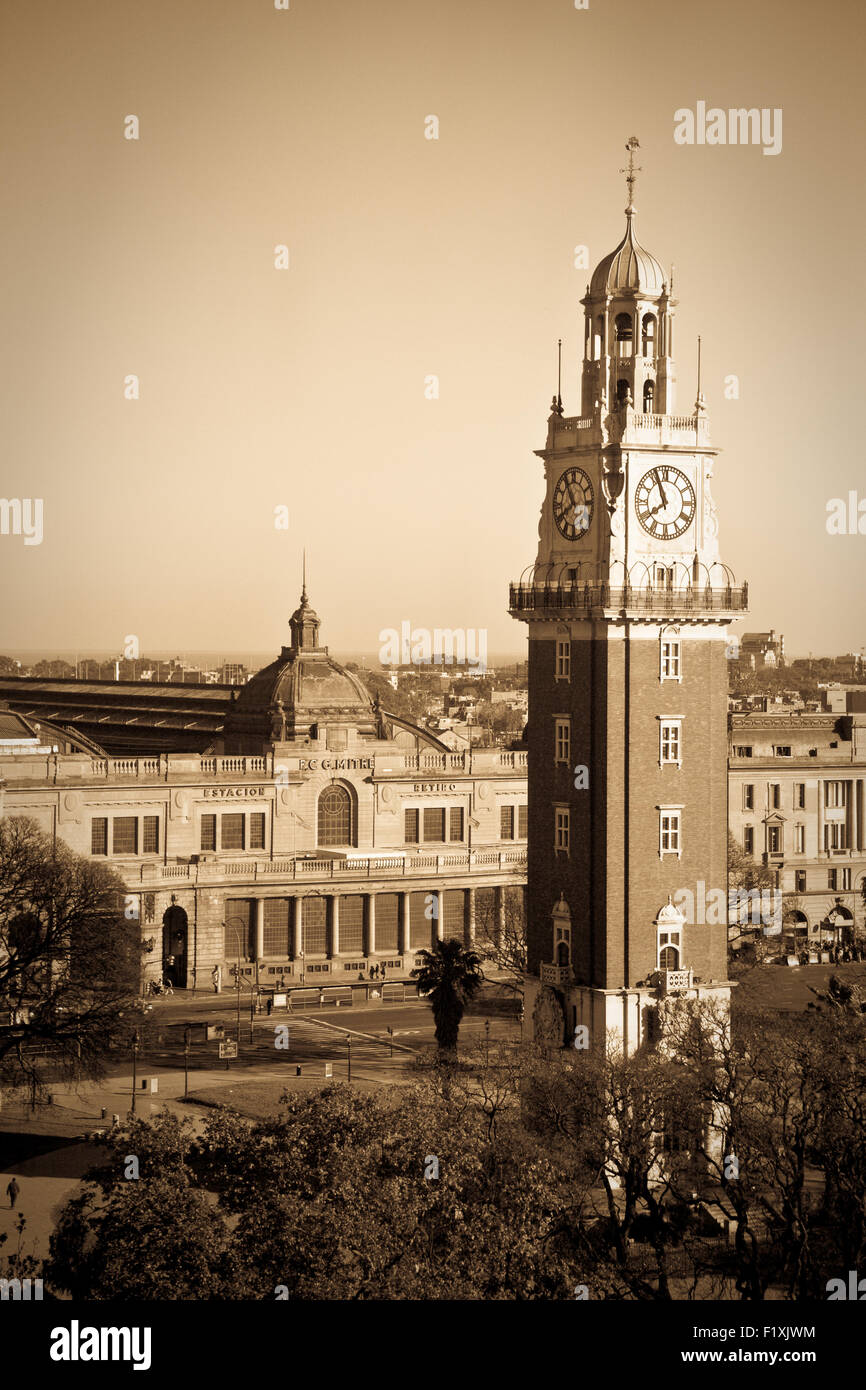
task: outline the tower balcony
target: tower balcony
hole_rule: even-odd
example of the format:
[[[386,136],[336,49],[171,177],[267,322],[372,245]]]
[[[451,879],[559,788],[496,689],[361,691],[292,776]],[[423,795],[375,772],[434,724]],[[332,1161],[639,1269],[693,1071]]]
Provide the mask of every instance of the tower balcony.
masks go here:
[[[748,611],[748,584],[715,587],[689,584],[676,587],[646,585],[614,587],[604,583],[583,583],[566,579],[549,582],[511,583],[509,587],[509,611],[515,618],[544,618],[568,613],[576,617],[631,617],[651,619],[656,616],[690,618],[697,620],[724,621],[727,616]]]
[[[691,969],[658,969],[653,976],[653,982],[664,997],[693,987],[693,973]]]
[[[539,976],[541,984],[550,986],[557,989],[566,989],[572,982],[572,968],[568,965],[557,965],[550,963],[541,963],[539,967]]]
[[[621,421],[620,444],[638,444],[677,445],[694,448],[709,445],[709,420],[705,414],[675,415],[645,413],[630,407],[617,413]],[[547,448],[557,450],[596,443],[601,437],[601,413],[597,412],[591,417],[553,417],[549,423],[550,435]]]

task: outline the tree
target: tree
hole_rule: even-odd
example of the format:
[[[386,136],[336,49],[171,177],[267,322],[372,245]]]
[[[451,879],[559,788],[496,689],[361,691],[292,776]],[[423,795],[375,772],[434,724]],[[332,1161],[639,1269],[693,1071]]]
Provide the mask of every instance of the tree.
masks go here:
[[[50,1072],[71,1078],[103,1076],[105,1059],[112,1046],[127,1038],[137,1017],[141,953],[139,920],[127,920],[123,909],[125,888],[121,878],[105,866],[74,854],[67,846],[46,836],[31,818],[15,817],[0,820],[0,1084],[15,1087],[28,1085],[34,1095],[44,1090]]]
[[[501,929],[496,923],[496,906],[494,893],[487,893],[484,897],[478,896],[476,910],[476,943],[482,959],[491,963],[497,970],[507,973],[506,987],[522,999],[527,965],[526,918],[523,889],[505,887]]]
[[[465,948],[457,939],[437,940],[430,951],[420,951],[421,965],[410,972],[417,981],[419,991],[429,995],[435,1021],[435,1036],[441,1058],[453,1057],[456,1052],[459,1028],[467,1003],[473,999],[484,983],[481,958],[476,952]]]

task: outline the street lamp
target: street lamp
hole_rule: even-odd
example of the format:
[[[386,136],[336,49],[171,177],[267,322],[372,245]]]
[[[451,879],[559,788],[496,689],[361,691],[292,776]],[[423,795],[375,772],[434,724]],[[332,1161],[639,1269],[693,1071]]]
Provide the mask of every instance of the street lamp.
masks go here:
[[[240,970],[241,948],[241,939],[239,931],[233,922],[224,922],[223,925],[229,927],[235,934],[237,946],[237,952],[235,972],[236,994],[236,1039],[239,1049],[240,1037]]]
[[[351,1082],[351,1046],[352,1042],[351,1035],[347,1034],[347,1053],[348,1069],[347,1080]]]
[[[132,1087],[131,1112],[134,1116],[136,1112],[136,1093],[137,1071],[137,1052],[140,1040],[138,1028],[133,1032],[132,1041]]]

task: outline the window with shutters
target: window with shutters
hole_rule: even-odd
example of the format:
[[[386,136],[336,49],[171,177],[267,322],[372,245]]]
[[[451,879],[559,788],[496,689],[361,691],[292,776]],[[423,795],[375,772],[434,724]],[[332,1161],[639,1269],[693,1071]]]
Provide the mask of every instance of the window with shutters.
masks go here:
[[[554,807],[554,846],[556,851],[568,853],[570,849],[570,810],[566,807]]]
[[[250,814],[249,834],[250,832],[249,845],[250,849],[265,849],[265,812],[254,812]]]
[[[363,935],[364,917],[364,900],[362,894],[351,894],[339,897],[339,932],[340,954],[363,955],[364,947]]]
[[[142,828],[142,853],[147,854],[159,854],[159,816],[144,816]]]
[[[556,763],[570,763],[571,757],[571,728],[570,719],[561,717],[555,719],[555,743],[554,754]]]
[[[500,838],[503,840],[514,840],[514,807],[510,805],[502,805],[500,812]]]
[[[108,818],[101,817],[92,819],[91,826],[91,854],[107,856],[108,852]]]
[[[408,844],[417,844],[419,841],[419,810],[416,808],[410,808],[405,810],[404,815],[404,842]]]
[[[216,826],[217,818],[215,814],[206,813],[201,816],[200,827],[200,850],[204,852],[216,852]]]
[[[449,840],[460,842],[464,840],[464,811],[463,807],[451,807],[449,810]]]
[[[425,842],[445,842],[445,808],[424,808],[423,815],[423,830]]]
[[[264,900],[263,915],[263,951],[265,956],[289,958],[290,952],[290,900],[286,898],[268,898]]]
[[[517,838],[526,840],[528,832],[528,807],[526,803],[518,806],[517,810],[518,814],[518,823]]]
[[[221,849],[226,850],[244,850],[244,822],[245,818],[243,813],[229,813],[222,815],[220,828],[221,838]]]
[[[135,855],[138,851],[138,817],[128,817],[114,817],[112,829],[112,851],[114,855]]]
[[[327,946],[327,922],[326,901],[323,897],[310,897],[302,898],[303,946],[305,956],[326,954]]]

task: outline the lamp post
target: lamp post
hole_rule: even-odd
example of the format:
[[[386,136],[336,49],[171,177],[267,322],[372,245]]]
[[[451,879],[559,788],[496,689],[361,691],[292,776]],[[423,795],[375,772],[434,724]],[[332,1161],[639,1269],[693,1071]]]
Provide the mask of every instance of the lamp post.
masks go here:
[[[351,1035],[347,1034],[347,1057],[348,1067],[347,1080],[351,1082],[351,1044],[352,1042]]]
[[[240,970],[241,948],[241,937],[238,929],[233,922],[224,922],[223,926],[229,926],[236,936],[237,949],[235,973],[236,997],[236,1040],[239,1049],[240,1037]]]
[[[138,1028],[133,1032],[132,1039],[132,1085],[131,1112],[134,1116],[136,1112],[136,1095],[137,1073],[137,1052],[140,1040]]]
[[[189,1051],[190,1023],[184,1024],[184,1099],[188,1098],[188,1073]]]

